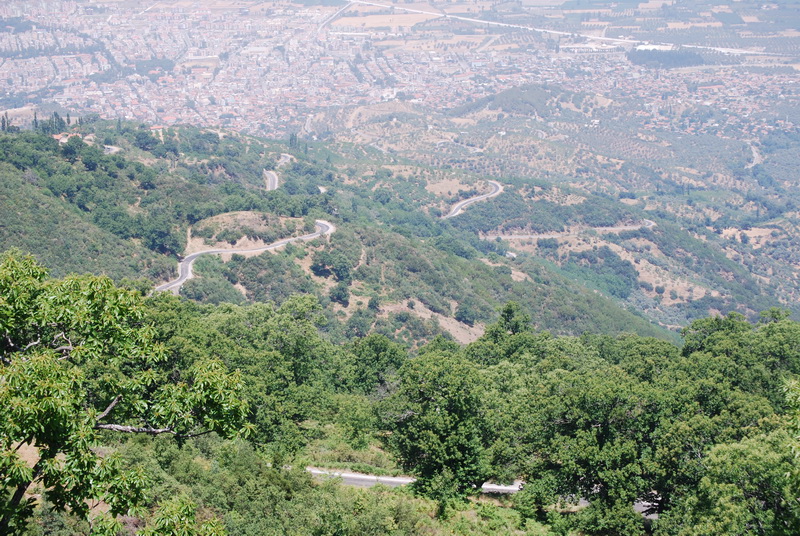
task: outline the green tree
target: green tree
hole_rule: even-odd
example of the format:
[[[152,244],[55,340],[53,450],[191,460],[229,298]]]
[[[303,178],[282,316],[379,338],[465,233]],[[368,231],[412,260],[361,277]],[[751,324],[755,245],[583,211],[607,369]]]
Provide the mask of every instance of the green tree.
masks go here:
[[[373,310],[371,311],[379,312],[380,310],[380,299],[375,296],[371,296],[368,302],[368,309]]]
[[[80,136],[71,136],[68,140],[62,147],[62,153],[69,162],[74,163],[83,150],[88,146],[84,143]]]
[[[151,151],[160,143],[158,139],[153,136],[149,131],[141,130],[135,134],[134,143],[135,146],[145,151]]]
[[[196,522],[196,514],[197,506],[182,496],[168,501],[159,508],[144,530],[140,532],[140,536],[224,536],[225,532],[218,520],[214,519],[200,523]]]
[[[500,316],[497,322],[489,328],[487,328],[487,338],[494,340],[502,338],[505,335],[513,335],[531,330],[531,318],[529,314],[523,311],[519,303],[511,301],[507,303],[499,309]]]
[[[349,305],[350,293],[347,282],[343,281],[339,281],[329,292],[329,298],[333,301],[341,304],[346,307]]]
[[[455,313],[455,319],[472,327],[478,319],[478,314],[472,301],[473,300],[463,300],[458,306]]]
[[[168,353],[175,356],[192,355],[208,358],[219,357],[228,367],[241,373],[244,392],[250,408],[248,419],[253,426],[249,439],[273,456],[273,463],[280,465],[300,449],[306,440],[303,422],[321,419],[321,413],[329,407],[329,397],[333,391],[351,383],[350,364],[342,351],[321,337],[318,327],[324,321],[317,299],[310,295],[293,296],[276,309],[271,305],[258,303],[242,307],[226,304],[214,308],[178,299],[166,293],[160,293],[149,300],[160,336],[166,341]]]
[[[592,366],[588,362],[572,373],[558,367],[545,374],[536,390],[524,404],[523,414],[528,416],[524,427],[526,434],[523,441],[531,446],[527,470],[528,480],[538,481],[526,494],[536,494],[540,516],[546,508],[564,498],[571,502],[585,497],[592,505],[578,519],[580,527],[586,534],[639,534],[644,530],[641,517],[633,517],[633,502],[649,490],[642,464],[649,450],[647,440],[655,421],[648,391],[615,366]]]
[[[489,475],[488,448],[489,437],[481,399],[479,376],[474,366],[459,357],[445,353],[432,351],[406,362],[400,370],[401,383],[399,389],[387,400],[384,414],[385,424],[392,433],[388,438],[389,447],[395,452],[402,467],[418,477],[415,486],[422,494],[438,499],[443,507],[451,501],[477,491]]]
[[[373,333],[355,341],[352,350],[355,358],[354,369],[354,378],[356,389],[367,394],[373,393],[376,388],[385,387],[390,379],[397,371],[405,361],[407,357],[406,350],[400,345],[391,341],[384,335]]]
[[[123,514],[141,502],[144,484],[140,471],[125,471],[115,456],[102,457],[96,448],[106,432],[153,434],[169,434],[183,438],[214,431],[229,437],[241,431],[248,405],[236,396],[241,387],[238,374],[229,374],[220,361],[171,359],[156,340],[139,293],[116,288],[108,277],[70,276],[61,280],[49,280],[45,269],[32,258],[13,251],[0,257],[0,406],[5,408],[0,417],[0,478],[6,499],[0,507],[0,534],[21,534],[36,502],[30,490],[37,485],[55,509],[85,516],[88,511],[87,499],[102,500],[109,505],[112,516]],[[19,456],[22,448],[35,452],[32,468]]]
[[[692,492],[688,493],[669,511],[658,520],[656,534],[660,536],[673,535],[697,536],[710,534],[729,536],[744,534],[786,536],[800,534],[800,518],[798,506],[798,495],[789,483],[789,476],[795,467],[795,461],[789,446],[789,436],[785,430],[779,430],[768,435],[759,436],[736,443],[715,445],[705,459],[706,473]]]
[[[800,458],[800,383],[795,379],[788,381],[785,387],[785,394],[789,410],[786,424],[787,430],[790,436],[790,445],[795,463],[790,474],[790,487],[795,497],[800,497],[800,468],[797,463],[798,458]],[[797,506],[796,515],[800,516],[800,506]]]

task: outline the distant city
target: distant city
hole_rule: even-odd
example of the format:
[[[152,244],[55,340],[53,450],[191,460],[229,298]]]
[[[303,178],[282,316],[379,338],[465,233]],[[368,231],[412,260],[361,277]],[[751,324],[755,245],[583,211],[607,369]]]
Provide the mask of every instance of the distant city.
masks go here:
[[[401,100],[441,111],[523,84],[552,84],[618,102],[633,103],[644,128],[719,133],[745,139],[792,126],[798,121],[780,110],[795,107],[800,96],[800,32],[769,19],[780,6],[767,2],[747,12],[720,5],[706,11],[663,0],[641,3],[621,2],[613,9],[588,2],[445,2],[391,4],[374,2],[312,4],[245,1],[137,1],[6,1],[0,8],[6,27],[0,30],[0,109],[9,109],[16,124],[31,122],[33,108],[48,103],[85,115],[136,120],[157,125],[183,124],[220,125],[245,132],[274,137],[323,134],[309,128],[313,113],[330,108]],[[671,51],[705,54],[705,62],[675,70],[630,61],[630,51]],[[712,117],[706,122],[681,122],[680,109],[704,107],[724,112],[724,118]]]

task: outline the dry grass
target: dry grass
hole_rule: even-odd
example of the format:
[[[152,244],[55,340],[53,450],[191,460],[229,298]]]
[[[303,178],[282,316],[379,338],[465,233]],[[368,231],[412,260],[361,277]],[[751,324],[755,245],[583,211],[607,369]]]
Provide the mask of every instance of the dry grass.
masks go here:
[[[437,17],[436,15],[432,15],[412,13],[401,13],[375,15],[357,16],[343,16],[334,21],[331,26],[338,29],[345,28],[358,28],[363,29],[382,28],[386,27],[393,28],[409,28],[419,23],[427,21]]]
[[[753,228],[746,230],[735,228],[727,228],[722,231],[722,236],[725,238],[731,238],[740,242],[742,233],[747,236],[750,242],[750,244],[755,250],[773,241],[772,234],[775,229],[767,228]]]
[[[298,229],[295,235],[303,234],[303,219],[270,216],[265,220],[265,215],[259,212],[243,211],[222,214],[199,221],[194,228],[209,227],[218,233],[225,229],[248,227],[257,232],[268,230],[272,225],[280,223],[281,227],[288,222],[294,222]],[[204,238],[193,235],[191,227],[187,232],[187,245],[184,252],[185,255],[208,249],[229,249],[256,248],[269,245],[262,240],[255,240],[243,236],[234,244],[224,241],[219,241],[208,243]],[[241,254],[245,256],[260,255],[259,251]],[[222,258],[227,261],[231,258],[231,254],[223,254]]]
[[[426,186],[426,190],[436,195],[442,196],[449,195],[462,191],[468,190],[472,187],[463,183],[457,179],[447,179],[433,183],[428,183]]]
[[[452,335],[455,340],[462,344],[467,344],[475,341],[483,334],[485,326],[481,324],[477,324],[471,327],[452,318],[433,312],[418,300],[416,302],[414,309],[409,308],[406,302],[396,303],[388,303],[381,306],[381,317],[386,318],[389,313],[394,313],[407,312],[425,320],[435,319],[439,323],[440,327]],[[455,301],[450,305],[455,308]]]

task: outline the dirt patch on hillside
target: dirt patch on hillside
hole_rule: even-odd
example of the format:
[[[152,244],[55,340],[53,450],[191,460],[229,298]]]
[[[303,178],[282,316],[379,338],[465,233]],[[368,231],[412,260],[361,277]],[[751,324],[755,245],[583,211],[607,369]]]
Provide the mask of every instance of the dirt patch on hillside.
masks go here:
[[[530,282],[530,277],[525,273],[515,269],[511,267],[511,274],[512,280],[519,282],[528,280]],[[507,266],[507,265],[500,263],[491,262],[490,260],[485,258],[481,258],[480,261],[489,266],[496,267],[503,266]]]
[[[776,229],[768,228],[753,228],[745,230],[734,228],[727,228],[722,231],[722,235],[724,238],[733,239],[742,242],[742,234],[746,235],[750,243],[754,249],[757,249],[773,240],[772,233],[776,231]]]
[[[413,309],[408,307],[407,302],[385,304],[381,306],[381,317],[386,318],[389,313],[394,313],[407,312],[425,320],[435,319],[443,329],[452,335],[455,340],[462,344],[467,344],[473,342],[482,336],[486,327],[482,324],[475,324],[475,326],[469,326],[454,319],[432,311],[419,301],[415,300],[416,303]]]
[[[275,240],[268,242],[261,239],[245,237],[243,230],[247,229],[260,234],[271,230],[277,233],[275,241],[290,236],[298,236],[306,233],[303,229],[303,220],[298,218],[287,218],[259,212],[247,211],[241,211],[222,214],[201,220],[187,230],[187,245],[184,251],[185,255],[209,249],[253,249],[267,246]],[[239,231],[241,235],[236,242],[232,244],[227,240],[221,240],[214,238],[226,230]],[[209,239],[207,233],[203,236],[197,236],[205,230],[213,231],[213,236]],[[261,254],[262,252],[241,253],[247,257]],[[230,259],[230,254],[223,254],[222,258],[226,261]]]
[[[446,179],[441,181],[433,183],[428,183],[425,188],[428,191],[436,195],[445,196],[450,196],[457,192],[469,190],[473,187],[463,183],[457,179]]]

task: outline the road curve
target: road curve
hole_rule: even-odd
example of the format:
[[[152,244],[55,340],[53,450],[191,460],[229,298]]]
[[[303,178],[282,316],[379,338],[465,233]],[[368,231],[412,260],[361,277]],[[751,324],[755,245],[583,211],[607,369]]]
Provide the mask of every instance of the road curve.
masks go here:
[[[185,281],[193,277],[192,266],[195,260],[202,255],[219,254],[229,253],[233,254],[242,253],[259,253],[279,248],[293,242],[300,241],[309,241],[322,236],[329,235],[336,231],[336,227],[329,222],[322,220],[315,220],[317,231],[306,235],[284,239],[275,242],[265,246],[261,246],[254,248],[230,249],[212,249],[196,252],[189,255],[179,262],[178,267],[178,278],[155,288],[155,292],[170,291],[177,296],[180,288]]]
[[[462,213],[465,208],[477,202],[485,200],[497,196],[503,192],[503,187],[499,182],[490,180],[489,182],[492,187],[492,191],[488,194],[484,194],[461,201],[455,204],[447,215],[443,216],[442,219],[448,219],[457,216]]]
[[[263,174],[266,186],[266,190],[271,191],[276,190],[279,186],[279,182],[278,175],[274,171],[270,171],[263,168]]]

